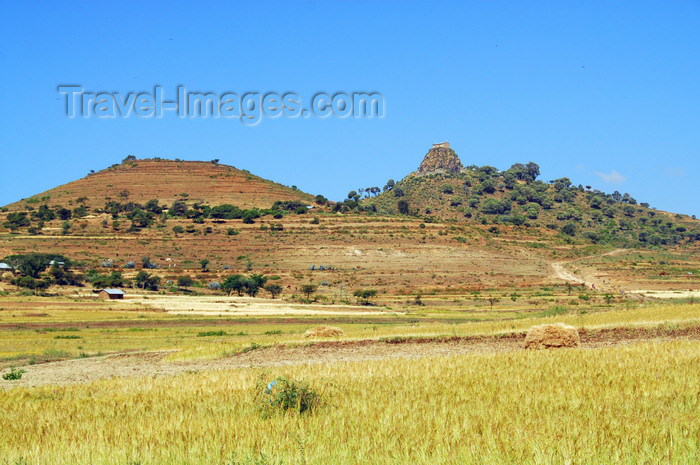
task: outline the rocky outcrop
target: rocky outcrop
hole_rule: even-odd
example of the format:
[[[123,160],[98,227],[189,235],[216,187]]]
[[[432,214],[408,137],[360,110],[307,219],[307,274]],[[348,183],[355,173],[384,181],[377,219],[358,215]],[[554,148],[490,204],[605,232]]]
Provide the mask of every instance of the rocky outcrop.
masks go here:
[[[446,172],[454,174],[458,173],[464,169],[464,168],[458,156],[453,150],[449,148],[449,144],[445,143],[441,144],[434,144],[423,160],[418,170],[418,174],[427,174],[433,172]]]

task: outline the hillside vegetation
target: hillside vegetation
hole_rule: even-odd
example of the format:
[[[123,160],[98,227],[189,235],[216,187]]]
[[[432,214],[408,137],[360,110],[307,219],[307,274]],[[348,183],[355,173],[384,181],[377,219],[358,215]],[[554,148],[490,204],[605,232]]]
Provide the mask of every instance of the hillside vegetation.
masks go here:
[[[541,174],[537,163],[515,164],[504,172],[492,166],[469,166],[464,169],[452,149],[439,148],[431,150],[418,171],[395,183],[391,180],[378,195],[372,197],[371,192],[359,203],[366,210],[385,215],[405,215],[421,217],[427,222],[450,220],[468,224],[489,225],[489,232],[498,235],[504,226],[541,229],[545,237],[551,231],[571,240],[628,247],[671,245],[700,240],[699,222],[694,218],[652,210],[648,203],[639,203],[630,195],[617,192],[610,194],[581,185],[576,186],[566,177],[544,182],[536,178]]]
[[[551,267],[553,261],[601,257],[614,252],[605,263],[578,262],[572,282],[606,285],[605,293],[635,289],[692,289],[698,272],[699,222],[693,218],[653,210],[626,194],[608,194],[572,184],[566,177],[548,182],[538,181],[539,167],[536,163],[516,164],[504,172],[492,167],[463,166],[452,149],[442,146],[430,151],[417,172],[396,183],[351,191],[344,202],[331,202],[260,178],[246,172],[212,162],[193,162],[128,159],[106,170],[3,208],[0,221],[0,258],[20,273],[2,273],[4,290],[24,288],[41,293],[54,286],[137,287],[142,289],[181,292],[191,287],[218,292],[231,275],[240,275],[239,282],[254,275],[279,276],[277,294],[315,299],[317,294],[333,303],[352,300],[353,292],[426,293],[446,291],[459,294],[492,288],[508,289],[510,293],[527,286],[548,286],[562,277]],[[58,254],[72,263],[72,270],[46,266]],[[627,255],[615,248],[635,249],[637,254]],[[303,291],[309,285],[317,291]]]

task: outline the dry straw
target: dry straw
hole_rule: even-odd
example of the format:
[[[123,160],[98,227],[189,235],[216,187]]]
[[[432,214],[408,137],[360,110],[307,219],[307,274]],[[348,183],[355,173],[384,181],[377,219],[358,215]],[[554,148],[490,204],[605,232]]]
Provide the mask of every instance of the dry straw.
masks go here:
[[[578,347],[580,343],[579,335],[576,328],[562,323],[547,324],[530,327],[526,336],[525,343],[525,349],[540,349],[570,347]]]
[[[307,330],[305,333],[305,337],[338,337],[344,335],[344,331],[338,327],[334,327],[325,325],[322,325],[315,328]]]

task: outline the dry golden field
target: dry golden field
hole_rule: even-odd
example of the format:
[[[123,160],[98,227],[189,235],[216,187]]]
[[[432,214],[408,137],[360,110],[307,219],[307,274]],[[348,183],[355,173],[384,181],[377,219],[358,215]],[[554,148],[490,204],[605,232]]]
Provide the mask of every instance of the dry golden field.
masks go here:
[[[74,385],[10,390],[0,396],[2,436],[0,451],[12,463],[70,463],[118,464],[139,463],[204,464],[226,462],[234,452],[256,464],[264,454],[273,463],[535,463],[698,463],[698,341],[676,341],[584,350],[463,354],[452,356],[307,365],[303,363],[265,370],[253,368],[184,373],[166,377],[121,378]],[[326,404],[311,414],[287,413],[263,419],[255,404],[256,378],[270,380],[281,374],[306,381],[323,395]]]
[[[0,302],[0,357],[6,374],[11,364],[27,370],[19,381],[0,380],[0,459],[10,464],[79,463],[103,464],[366,463],[516,463],[520,464],[697,463],[700,432],[697,424],[700,350],[700,303],[599,303],[517,312],[510,303],[430,303],[421,307],[386,310],[372,315],[332,314],[233,315],[169,314],[166,299],[153,308],[145,305],[150,299],[138,298],[117,303],[76,296],[72,298],[4,297]],[[321,395],[322,405],[312,412],[262,415],[259,408],[263,385],[282,376],[305,382]],[[580,348],[543,351],[523,351],[524,333],[531,325],[559,321],[578,327],[583,342]],[[330,323],[343,329],[344,335],[326,340],[304,338],[305,329]],[[568,298],[565,287],[549,290],[555,300]],[[230,298],[237,305],[257,303],[248,299]],[[300,306],[315,312],[319,304]],[[181,297],[175,301],[196,300],[197,296]]]

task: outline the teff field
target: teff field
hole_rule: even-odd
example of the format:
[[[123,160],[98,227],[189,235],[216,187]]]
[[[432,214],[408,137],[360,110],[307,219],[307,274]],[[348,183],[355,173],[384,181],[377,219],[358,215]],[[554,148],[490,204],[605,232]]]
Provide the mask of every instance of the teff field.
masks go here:
[[[459,304],[443,307],[420,306],[412,311],[377,310],[361,316],[337,308],[336,313],[304,314],[303,310],[320,311],[317,305],[296,306],[299,314],[230,316],[174,313],[143,306],[143,301],[103,302],[74,298],[5,297],[0,318],[0,351],[4,366],[19,365],[27,372],[18,380],[1,382],[0,455],[7,463],[183,464],[284,463],[697,463],[698,458],[698,413],[700,304],[685,301],[676,303],[617,303],[568,307],[566,311],[515,313],[505,304],[463,310]],[[577,326],[583,343],[579,348],[543,351],[524,351],[524,332],[532,325],[557,321]],[[296,409],[265,411],[277,390],[265,395],[267,383],[285,378],[318,395],[318,405],[300,414]],[[328,339],[304,338],[304,331],[324,323],[342,328],[344,335]],[[265,299],[224,298],[237,306],[265,305]],[[550,292],[563,299],[568,294],[563,286]]]

